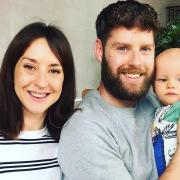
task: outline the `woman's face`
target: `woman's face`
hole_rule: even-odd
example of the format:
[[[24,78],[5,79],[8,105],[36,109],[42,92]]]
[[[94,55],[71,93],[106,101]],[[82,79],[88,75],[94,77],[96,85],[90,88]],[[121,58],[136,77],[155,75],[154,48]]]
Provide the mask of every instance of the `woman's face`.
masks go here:
[[[58,100],[61,94],[63,84],[64,76],[63,70],[60,62],[53,53],[50,48],[45,38],[39,38],[32,42],[32,43],[18,61],[15,67],[14,82],[15,91],[17,96],[21,102],[23,107],[23,112],[24,114],[28,113],[30,115],[41,115],[45,116],[47,109]]]

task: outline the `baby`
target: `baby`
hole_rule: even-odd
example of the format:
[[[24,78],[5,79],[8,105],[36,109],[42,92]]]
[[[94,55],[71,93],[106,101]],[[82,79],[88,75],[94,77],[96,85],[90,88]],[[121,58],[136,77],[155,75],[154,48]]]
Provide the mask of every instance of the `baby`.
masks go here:
[[[155,61],[155,73],[154,90],[162,106],[161,108],[158,108],[155,114],[155,118],[153,130],[153,142],[155,158],[156,163],[159,177],[162,174],[172,157],[176,149],[177,141],[176,130],[177,132],[177,123],[180,118],[180,48],[171,48],[164,51],[158,55]]]

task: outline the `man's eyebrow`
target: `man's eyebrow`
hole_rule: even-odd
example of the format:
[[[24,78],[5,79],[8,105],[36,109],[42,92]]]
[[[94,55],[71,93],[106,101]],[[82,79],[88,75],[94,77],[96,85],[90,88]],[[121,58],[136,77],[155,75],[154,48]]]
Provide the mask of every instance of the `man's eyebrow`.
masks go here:
[[[121,46],[129,46],[131,45],[127,43],[115,42],[112,44],[112,47]]]
[[[155,47],[155,44],[153,43],[149,44],[142,44],[142,46],[148,46]]]
[[[112,45],[112,47],[121,46],[133,46],[129,43],[123,42],[114,42]],[[155,46],[155,44],[153,43],[145,43],[140,46]]]

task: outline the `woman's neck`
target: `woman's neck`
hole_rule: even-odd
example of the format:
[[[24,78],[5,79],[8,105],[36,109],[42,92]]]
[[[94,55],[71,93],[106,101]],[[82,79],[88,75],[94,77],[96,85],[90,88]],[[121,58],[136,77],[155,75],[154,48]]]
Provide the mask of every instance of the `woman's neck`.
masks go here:
[[[43,113],[45,114],[33,114],[25,110],[24,111],[24,120],[23,129],[21,130],[26,131],[33,131],[42,129],[44,126],[45,115],[47,114]]]

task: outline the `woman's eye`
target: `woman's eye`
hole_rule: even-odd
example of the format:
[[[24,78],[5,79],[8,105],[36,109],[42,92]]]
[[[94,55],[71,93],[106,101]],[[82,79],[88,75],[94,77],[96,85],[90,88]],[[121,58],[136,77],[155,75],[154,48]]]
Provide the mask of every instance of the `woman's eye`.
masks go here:
[[[60,74],[61,71],[57,69],[51,69],[49,72],[53,74]]]
[[[36,69],[35,68],[34,66],[29,64],[25,64],[24,67],[26,69],[31,71]]]

